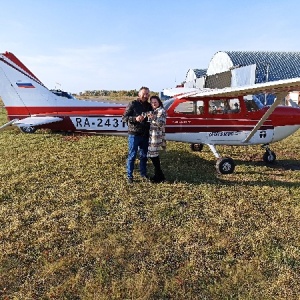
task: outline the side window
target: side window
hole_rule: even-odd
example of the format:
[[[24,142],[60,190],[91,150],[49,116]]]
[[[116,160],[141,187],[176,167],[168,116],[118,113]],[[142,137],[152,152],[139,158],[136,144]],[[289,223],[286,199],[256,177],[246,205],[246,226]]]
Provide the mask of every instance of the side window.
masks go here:
[[[199,115],[204,113],[204,102],[201,100],[197,100],[199,101],[187,101],[179,103],[177,107],[174,110],[175,113],[186,114],[195,114]]]
[[[251,112],[260,110],[262,107],[263,109],[263,105],[258,98],[254,95],[250,95],[250,97],[244,97],[246,107],[247,111]]]
[[[230,99],[212,100],[209,101],[209,113],[214,114],[232,114],[239,113],[240,111],[240,102],[238,98],[234,98]]]
[[[204,102],[202,100],[198,100],[196,103],[195,101],[196,105],[196,114],[200,115],[203,114],[204,114]]]
[[[178,105],[174,110],[175,113],[192,114],[194,113],[194,108],[193,101],[184,101],[186,102],[182,102],[178,104]]]

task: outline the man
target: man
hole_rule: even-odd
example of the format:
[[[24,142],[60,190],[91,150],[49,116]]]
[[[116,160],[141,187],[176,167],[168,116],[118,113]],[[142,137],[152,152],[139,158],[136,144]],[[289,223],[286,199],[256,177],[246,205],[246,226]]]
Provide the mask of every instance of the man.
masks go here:
[[[143,178],[147,178],[147,155],[149,139],[149,134],[150,124],[145,116],[146,113],[153,110],[152,109],[151,105],[148,101],[150,95],[150,91],[148,87],[141,87],[138,94],[138,99],[133,101],[129,103],[123,115],[122,121],[127,123],[128,127],[128,148],[127,171],[127,178],[129,183],[133,183],[133,174],[135,159],[139,150],[140,168],[140,174]]]

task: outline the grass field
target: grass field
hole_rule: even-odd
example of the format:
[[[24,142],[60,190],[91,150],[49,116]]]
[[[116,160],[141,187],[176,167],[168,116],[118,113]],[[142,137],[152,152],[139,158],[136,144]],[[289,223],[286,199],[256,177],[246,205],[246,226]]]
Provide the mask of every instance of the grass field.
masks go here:
[[[24,134],[16,130],[0,133],[0,299],[7,299],[300,299],[300,132],[281,142],[271,145],[279,160],[272,166],[265,166],[262,160],[263,151],[259,146],[243,147],[217,147],[221,154],[231,156],[237,163],[235,174],[229,175],[218,175],[214,169],[215,159],[208,149],[200,153],[191,152],[187,144],[169,142],[167,151],[161,155],[162,165],[168,182],[156,185],[141,181],[137,175],[133,186],[126,183],[125,165],[127,152],[127,138],[98,136],[70,136],[38,131],[34,134]],[[6,123],[5,110],[1,108],[0,123]]]

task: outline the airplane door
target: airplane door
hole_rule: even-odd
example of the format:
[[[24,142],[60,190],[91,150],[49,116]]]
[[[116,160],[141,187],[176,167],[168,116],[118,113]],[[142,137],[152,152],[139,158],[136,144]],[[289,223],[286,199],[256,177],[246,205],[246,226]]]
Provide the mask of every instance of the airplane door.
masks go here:
[[[175,103],[167,113],[168,116],[167,121],[166,133],[169,140],[173,140],[192,143],[206,143],[206,129],[207,131],[206,117],[205,102],[202,100],[193,100],[181,99]]]
[[[246,134],[245,130],[247,127],[247,122],[242,116],[240,105],[240,100],[237,98],[230,99],[219,99],[215,100],[213,99],[208,101],[208,108],[209,106],[207,122],[208,127],[207,136],[209,143],[216,144],[234,144],[240,142],[246,138]]]

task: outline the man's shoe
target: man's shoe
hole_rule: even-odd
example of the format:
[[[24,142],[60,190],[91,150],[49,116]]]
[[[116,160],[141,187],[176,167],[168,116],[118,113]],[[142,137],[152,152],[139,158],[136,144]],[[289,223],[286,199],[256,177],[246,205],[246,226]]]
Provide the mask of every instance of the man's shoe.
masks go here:
[[[130,185],[131,184],[133,183],[133,178],[128,178],[127,181]]]

